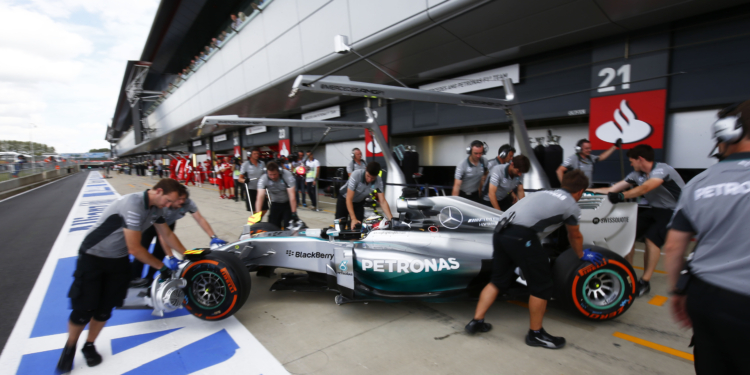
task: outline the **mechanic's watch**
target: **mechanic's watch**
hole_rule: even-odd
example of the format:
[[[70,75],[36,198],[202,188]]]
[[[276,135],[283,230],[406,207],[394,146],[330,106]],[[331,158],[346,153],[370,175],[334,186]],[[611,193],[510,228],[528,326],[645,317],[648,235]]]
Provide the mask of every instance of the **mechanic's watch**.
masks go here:
[[[217,239],[218,238],[217,235],[214,235],[209,238],[213,239]]]

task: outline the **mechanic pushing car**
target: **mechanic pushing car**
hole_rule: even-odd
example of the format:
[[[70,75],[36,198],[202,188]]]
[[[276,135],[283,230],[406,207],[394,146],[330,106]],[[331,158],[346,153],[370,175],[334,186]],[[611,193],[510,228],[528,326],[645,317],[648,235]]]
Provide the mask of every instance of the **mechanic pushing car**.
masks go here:
[[[667,227],[685,183],[673,167],[661,162],[654,162],[654,151],[652,147],[647,145],[638,145],[626,152],[633,170],[625,179],[608,188],[589,189],[589,191],[608,195],[609,200],[613,203],[623,202],[628,199],[644,195],[651,207],[639,207],[637,220],[636,239],[645,238],[646,252],[644,259],[644,272],[638,283],[637,297],[650,292],[650,279],[656,268],[660,255],[660,249],[666,240]],[[625,258],[633,265],[634,246]],[[622,191],[632,186],[636,187],[623,193]]]
[[[245,184],[249,192],[246,202],[246,211],[261,211],[264,216],[268,208],[267,202],[263,201],[262,206],[257,206],[252,210],[251,209],[250,205],[256,203],[257,193],[257,184],[259,179],[263,174],[266,168],[266,166],[264,162],[260,160],[260,149],[254,148],[248,152],[248,160],[243,163],[240,170],[239,182]]]
[[[588,186],[588,179],[582,171],[578,170],[567,173],[563,178],[561,189],[540,191],[524,199],[503,214],[495,229],[493,237],[493,259],[491,281],[481,292],[474,317],[465,328],[468,333],[487,332],[493,327],[484,321],[485,314],[500,293],[506,291],[516,280],[515,268],[520,267],[529,289],[530,328],[525,339],[527,345],[553,349],[562,348],[566,342],[564,338],[552,336],[545,331],[542,324],[547,302],[553,295],[554,290],[551,267],[547,253],[542,247],[538,235],[565,224],[571,246],[580,259],[596,263],[603,262],[602,255],[583,248],[583,236],[579,230],[579,219],[581,211],[577,203]]]
[[[487,151],[483,142],[475,139],[467,149],[468,157],[460,162],[455,169],[454,180],[454,184],[452,192],[452,196],[460,196],[481,204],[481,190],[487,174],[487,161],[484,157]]]
[[[750,321],[747,316],[750,308],[750,253],[748,249],[747,226],[750,220],[750,134],[750,100],[719,111],[719,119],[711,126],[712,137],[717,143],[719,162],[691,180],[680,197],[670,224],[665,246],[665,260],[668,273],[672,312],[675,320],[683,326],[693,328],[694,362],[696,374],[750,374],[747,358],[750,347]],[[693,258],[685,268],[684,255],[694,235],[697,240]],[[680,274],[683,269],[687,269],[688,273]]]
[[[526,156],[522,155],[514,156],[510,163],[496,165],[490,170],[488,179],[483,190],[484,194],[483,199],[484,204],[499,210],[505,211],[525,196],[523,185],[521,181],[522,175],[530,170],[530,161]]]
[[[341,188],[339,196],[337,200],[335,218],[337,219],[350,217],[350,228],[353,229],[364,220],[364,207],[365,199],[370,195],[373,190],[377,190],[377,198],[388,221],[392,219],[391,211],[387,201],[384,196],[384,186],[381,178],[379,175],[381,168],[379,162],[369,162],[365,170],[357,170],[352,173],[346,185]],[[384,226],[380,229],[387,229],[387,224],[383,222]]]
[[[68,338],[57,365],[57,369],[63,372],[71,371],[78,338],[88,323],[89,329],[88,337],[82,351],[88,366],[95,366],[102,362],[102,358],[95,349],[94,342],[111,315],[114,308],[122,305],[127,293],[130,280],[130,269],[129,254],[166,274],[178,269],[178,262],[172,259],[166,264],[149,253],[141,244],[141,233],[153,225],[169,246],[181,253],[185,253],[185,248],[174,233],[170,230],[163,217],[163,208],[172,206],[187,189],[174,179],[161,179],[152,189],[123,196],[106,208],[95,225],[89,229],[79,249],[79,254],[73,282],[68,295],[71,300],[72,311],[68,323]]]
[[[179,196],[177,201],[170,206],[163,209],[163,217],[170,230],[174,231],[177,220],[182,219],[189,211],[198,224],[211,239],[210,246],[220,246],[226,244],[227,242],[217,237],[207,220],[203,217],[194,201],[189,198],[189,192],[185,187],[185,193]],[[144,248],[148,249],[153,239],[157,237],[152,254],[155,257],[160,260],[167,256],[170,262],[175,262],[172,249],[167,245],[165,239],[157,234],[156,228],[152,226],[142,232],[141,240],[141,244]],[[145,278],[141,278],[143,270],[144,263],[136,258],[131,262],[132,280],[129,286],[134,287],[144,287],[150,284],[157,269],[153,267],[149,267]]]
[[[271,199],[270,211],[268,222],[273,224],[279,228],[288,228],[290,221],[298,221],[295,185],[295,181],[294,177],[290,171],[285,169],[279,168],[278,164],[274,162],[269,162],[266,166],[266,173],[261,176],[257,185],[257,194],[256,207],[260,207],[265,199],[267,193]]]
[[[575,150],[576,153],[566,158],[556,171],[557,176],[560,181],[562,181],[563,174],[571,170],[579,169],[585,173],[589,180],[589,187],[593,187],[593,180],[594,164],[606,160],[616,149],[621,147],[623,139],[619,138],[614,145],[600,155],[592,155],[591,143],[586,139],[581,139],[576,143]]]

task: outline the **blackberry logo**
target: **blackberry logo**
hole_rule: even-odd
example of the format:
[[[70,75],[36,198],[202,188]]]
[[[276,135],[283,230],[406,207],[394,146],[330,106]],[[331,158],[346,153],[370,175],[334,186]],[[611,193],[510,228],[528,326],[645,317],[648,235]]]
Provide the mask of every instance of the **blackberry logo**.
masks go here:
[[[286,250],[286,255],[289,256],[293,256],[294,254],[295,253],[291,250]]]
[[[611,223],[625,223],[629,222],[629,218],[627,217],[615,217],[601,218],[595,217],[592,221],[595,225],[600,223],[604,224]]]

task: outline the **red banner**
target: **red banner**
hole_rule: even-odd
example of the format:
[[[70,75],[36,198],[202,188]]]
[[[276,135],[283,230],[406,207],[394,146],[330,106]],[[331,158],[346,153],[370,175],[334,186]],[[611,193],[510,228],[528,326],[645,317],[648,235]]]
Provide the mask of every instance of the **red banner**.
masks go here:
[[[644,144],[650,145],[655,149],[663,148],[666,102],[666,90],[658,90],[594,98],[590,99],[590,116],[589,137],[593,150],[605,150],[611,147],[619,137],[623,139],[623,148],[629,149],[637,145]]]
[[[369,130],[365,130],[365,140],[366,156],[367,158],[375,156],[383,156],[382,151],[377,143],[378,142],[373,142],[372,136]],[[386,143],[388,140],[388,125],[381,125],[380,128],[384,136]]]
[[[279,155],[284,157],[288,157],[290,154],[290,148],[291,150],[290,144],[290,140],[288,139],[280,139],[278,144],[279,150]]]
[[[241,150],[240,146],[236,145],[238,146],[234,146],[234,157],[240,158],[241,156]]]

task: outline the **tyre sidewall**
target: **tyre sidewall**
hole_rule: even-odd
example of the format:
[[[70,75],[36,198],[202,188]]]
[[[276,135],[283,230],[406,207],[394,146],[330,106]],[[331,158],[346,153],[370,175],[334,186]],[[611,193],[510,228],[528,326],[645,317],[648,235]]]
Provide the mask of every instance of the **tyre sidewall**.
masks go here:
[[[188,265],[183,271],[181,277],[187,281],[187,285],[185,289],[185,306],[192,315],[204,320],[222,320],[232,315],[241,305],[243,294],[242,286],[236,272],[230,263],[226,262],[219,258],[209,254],[206,258],[194,262]],[[194,293],[198,293],[194,285],[201,277],[212,277],[219,280],[218,284],[222,286],[224,290],[224,297],[219,304],[210,306],[206,306],[197,302]]]

